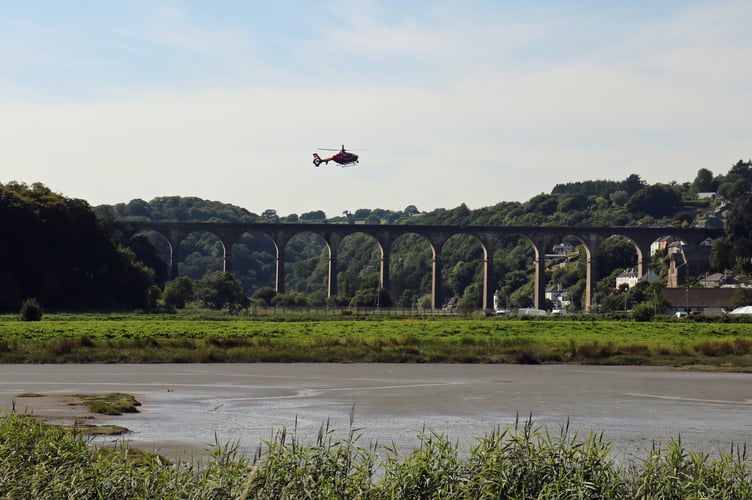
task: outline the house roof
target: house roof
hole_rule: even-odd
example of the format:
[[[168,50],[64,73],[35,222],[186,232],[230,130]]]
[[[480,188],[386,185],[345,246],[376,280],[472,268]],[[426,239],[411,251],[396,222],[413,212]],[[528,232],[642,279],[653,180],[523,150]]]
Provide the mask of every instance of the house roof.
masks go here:
[[[736,290],[732,288],[664,288],[662,292],[672,307],[677,308],[729,308]]]

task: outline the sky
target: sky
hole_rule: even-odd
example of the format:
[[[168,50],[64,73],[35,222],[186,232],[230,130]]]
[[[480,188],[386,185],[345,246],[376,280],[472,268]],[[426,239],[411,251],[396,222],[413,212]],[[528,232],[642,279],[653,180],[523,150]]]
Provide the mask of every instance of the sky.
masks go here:
[[[67,197],[85,199],[93,206],[166,196],[189,196],[235,204],[258,214],[272,208],[281,216],[323,210],[330,218],[359,208],[401,210],[412,204],[422,211],[466,205],[473,210],[505,201],[524,201],[561,183],[601,179],[622,180],[634,173],[649,183],[692,181],[701,167],[724,175],[737,160],[752,158],[752,4],[749,0],[604,2],[600,1],[437,0],[200,1],[0,0],[0,182],[42,183]],[[360,155],[360,164],[349,168],[311,164],[316,149],[344,146]]]

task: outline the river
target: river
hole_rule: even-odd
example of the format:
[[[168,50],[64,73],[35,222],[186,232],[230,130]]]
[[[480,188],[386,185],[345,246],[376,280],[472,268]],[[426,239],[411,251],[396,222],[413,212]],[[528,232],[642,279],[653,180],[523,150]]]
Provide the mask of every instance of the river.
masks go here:
[[[253,454],[261,442],[283,427],[309,442],[314,441],[321,425],[328,421],[336,436],[346,436],[352,413],[362,446],[393,443],[403,451],[418,444],[417,435],[425,428],[444,434],[463,447],[499,426],[503,428],[531,415],[535,423],[555,432],[566,423],[581,437],[600,431],[613,446],[613,453],[619,458],[643,458],[654,443],[663,444],[679,437],[687,447],[709,451],[730,449],[731,444],[752,442],[752,374],[695,372],[649,367],[610,367],[558,365],[370,364],[300,364],[0,365],[0,406],[7,410],[15,399],[16,409],[43,413],[50,408],[34,408],[34,398],[17,398],[21,392],[54,395],[119,391],[134,394],[142,404],[139,414],[102,418],[99,422],[119,424],[132,430],[125,438],[134,446],[152,448],[167,454],[206,450],[217,439],[221,442],[239,442],[242,451]]]

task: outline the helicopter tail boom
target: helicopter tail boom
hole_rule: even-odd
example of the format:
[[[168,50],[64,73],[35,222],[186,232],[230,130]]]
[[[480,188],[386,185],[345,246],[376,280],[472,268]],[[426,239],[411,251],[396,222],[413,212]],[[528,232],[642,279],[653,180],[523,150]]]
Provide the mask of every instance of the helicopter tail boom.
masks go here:
[[[314,160],[313,161],[314,166],[319,167],[322,162],[326,164],[328,164],[329,159],[321,159],[319,155],[317,153],[313,153]]]

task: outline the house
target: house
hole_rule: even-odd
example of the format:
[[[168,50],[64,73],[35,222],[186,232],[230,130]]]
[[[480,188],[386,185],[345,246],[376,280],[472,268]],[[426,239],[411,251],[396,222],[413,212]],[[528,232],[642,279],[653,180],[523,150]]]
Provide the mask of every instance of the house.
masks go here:
[[[641,281],[647,281],[649,284],[661,278],[651,269],[646,273],[641,276],[638,276],[636,269],[632,268],[627,269],[616,277],[616,288],[619,289],[624,284],[631,288]]]
[[[720,315],[731,308],[731,303],[736,290],[732,288],[666,288],[661,291],[670,305],[669,313],[674,314],[678,312],[684,312],[690,314]]]
[[[693,247],[671,244],[669,247],[669,271],[667,277],[667,288],[674,288],[683,286],[687,284],[691,276],[698,276],[703,275],[711,271],[710,266],[710,255],[712,247],[704,245]]]
[[[704,200],[702,199],[707,199],[713,201],[715,201],[717,197],[717,193],[715,192],[698,192],[697,195],[697,199]]]
[[[701,228],[724,229],[725,227],[725,221],[720,217],[712,216],[697,222],[697,227]]]
[[[554,245],[552,249],[553,254],[560,255],[565,255],[573,251],[574,251],[575,247],[572,243],[568,242],[563,242]]]
[[[699,280],[699,285],[705,288],[716,288],[720,287],[726,283],[726,275],[722,273],[714,273],[710,274],[707,274]]]
[[[645,281],[648,283],[652,283],[660,279],[660,277],[653,269],[649,269],[647,273],[643,274],[640,278],[640,281]]]
[[[638,283],[639,279],[636,269],[630,268],[619,274],[616,278],[616,288],[620,289],[622,285],[626,284],[630,289]]]
[[[662,236],[651,243],[650,250],[650,254],[651,256],[655,254],[660,250],[666,250],[669,244],[671,244],[674,240],[674,236]]]
[[[560,284],[554,284],[547,287],[545,293],[545,298],[551,302],[554,309],[562,310],[567,308],[570,304],[568,297],[567,290]]]

